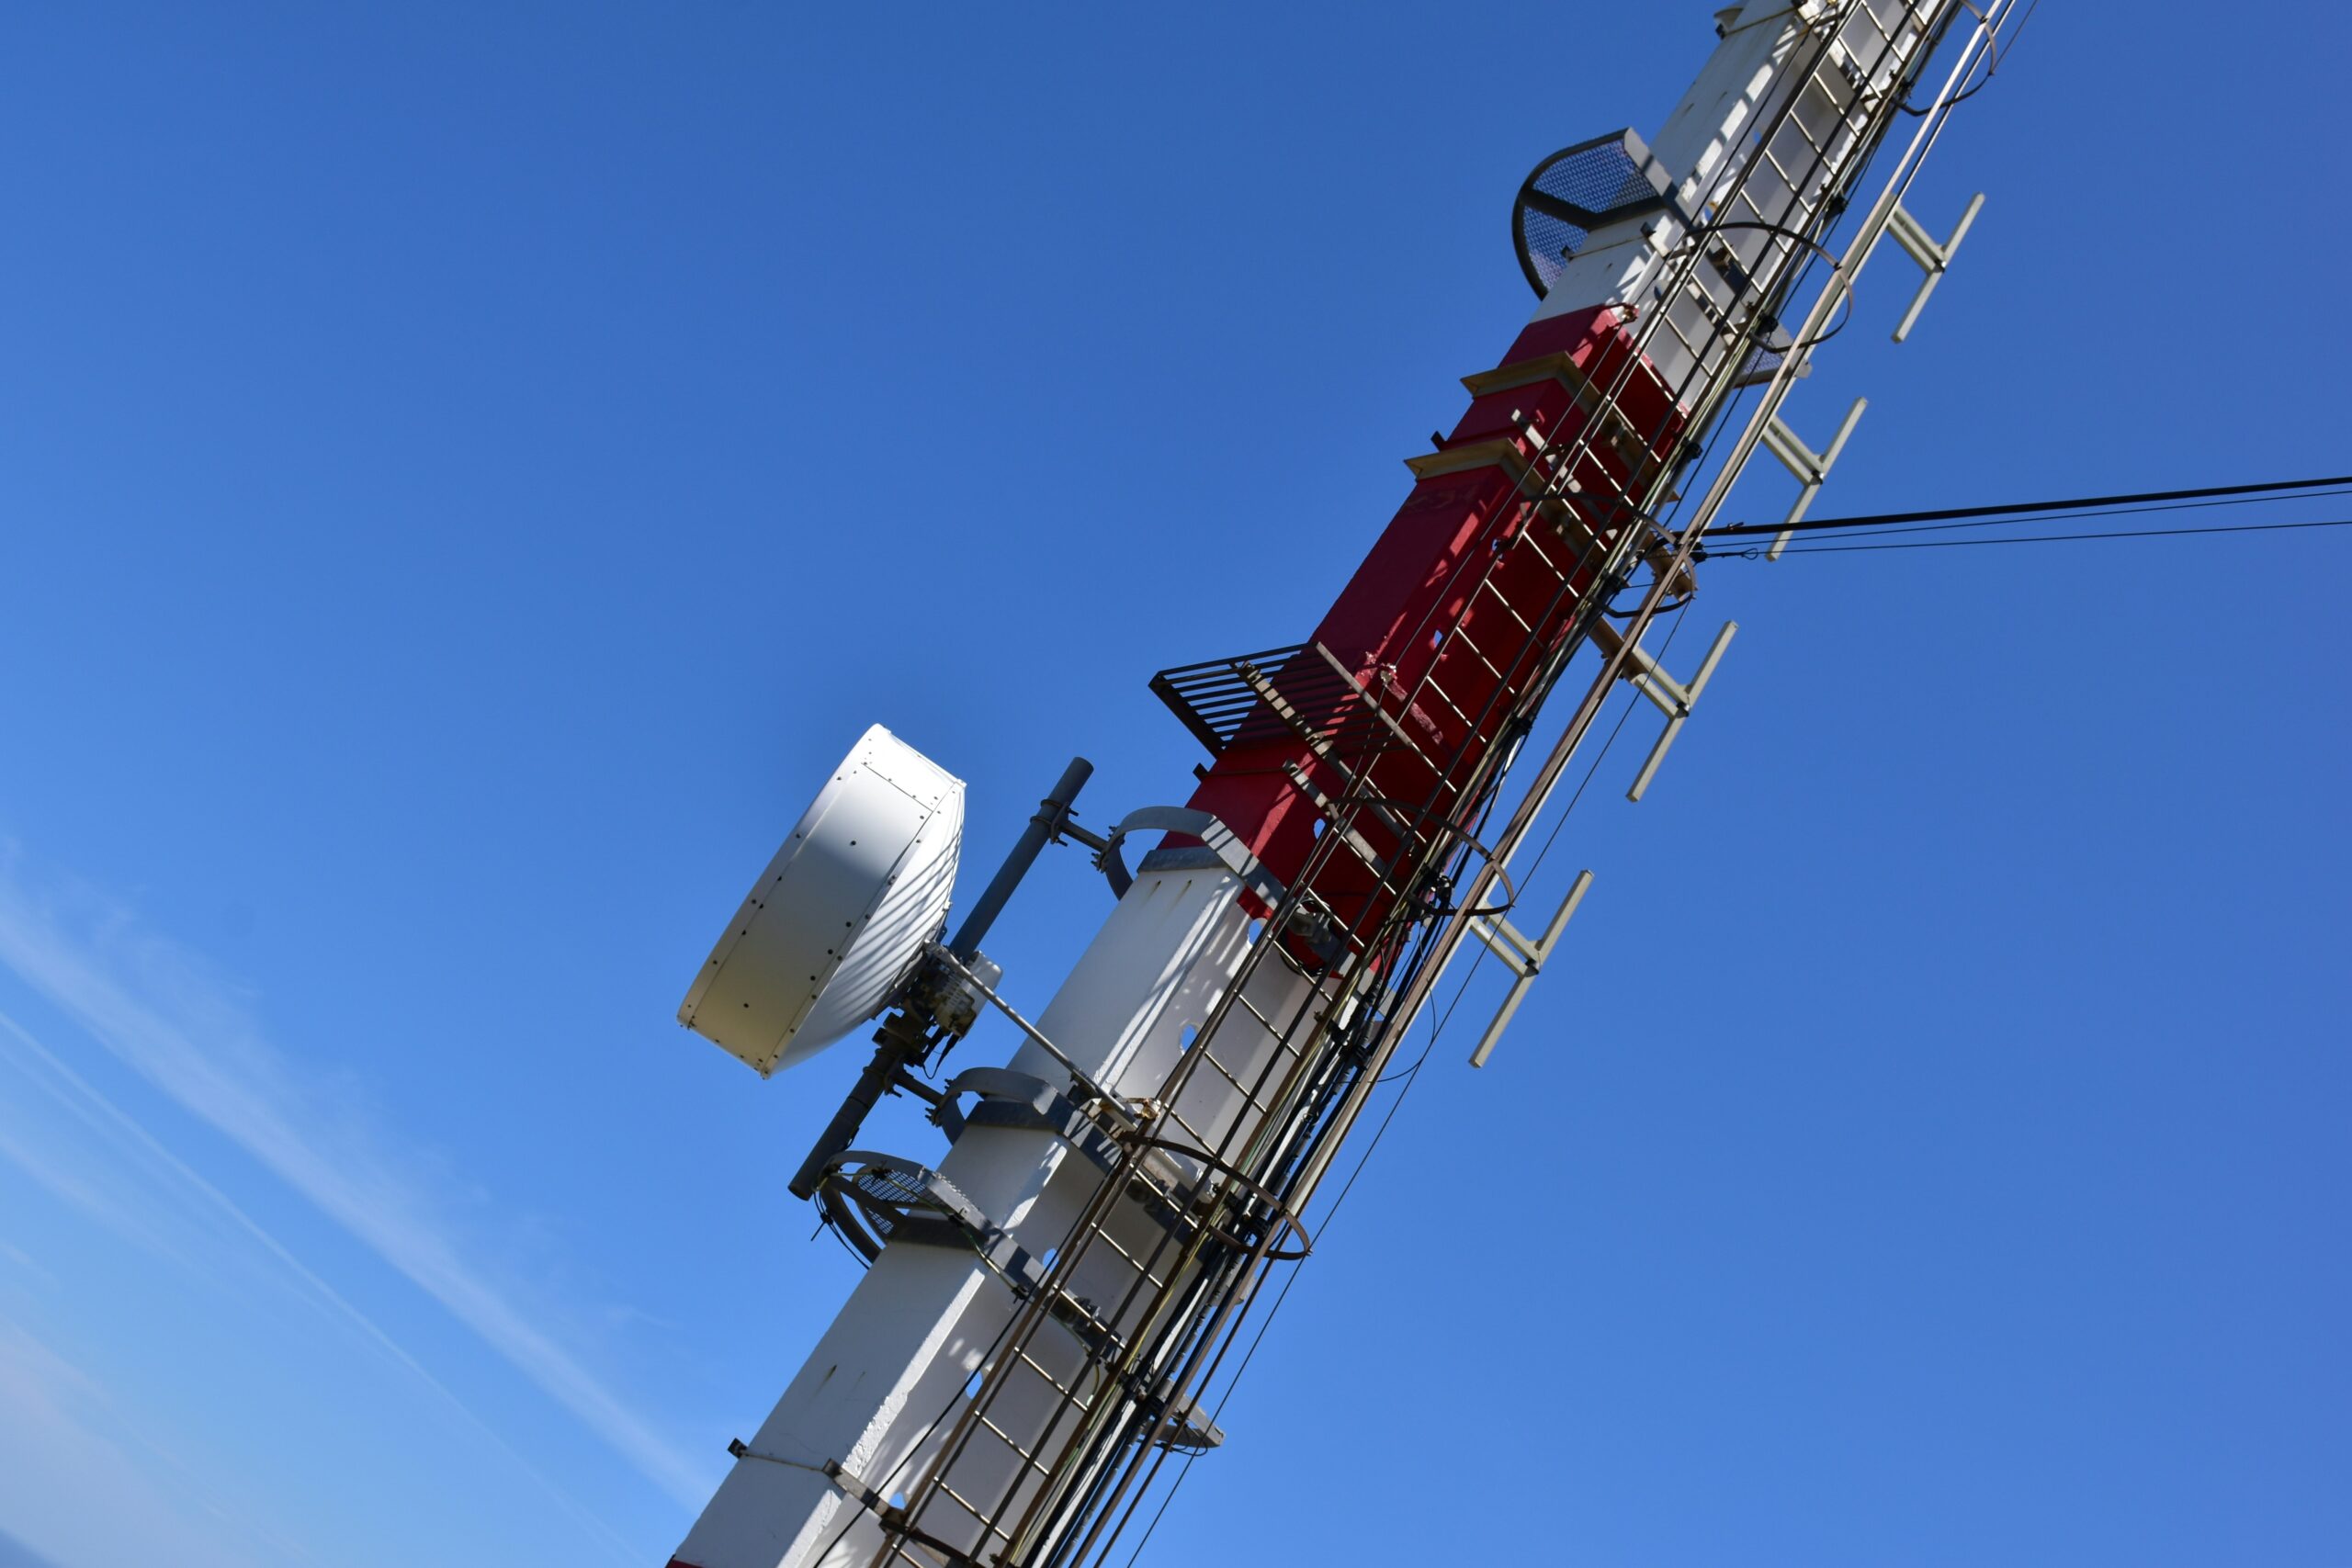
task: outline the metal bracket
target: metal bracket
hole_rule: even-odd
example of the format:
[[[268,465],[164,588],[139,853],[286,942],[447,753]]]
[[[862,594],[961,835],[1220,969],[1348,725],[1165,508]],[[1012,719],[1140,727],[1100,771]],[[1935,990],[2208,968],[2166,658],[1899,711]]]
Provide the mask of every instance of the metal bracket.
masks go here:
[[[1673,681],[1657,660],[1637,646],[1628,647],[1620,634],[1605,621],[1596,620],[1591,626],[1591,637],[1608,658],[1625,653],[1622,677],[1668,716],[1668,722],[1627,792],[1628,801],[1639,802],[1690,714],[1738,627],[1736,622],[1725,622],[1688,685]]]
[[[1592,882],[1592,873],[1588,869],[1580,871],[1540,939],[1531,942],[1501,915],[1474,917],[1468,929],[1517,972],[1510,987],[1468,1060],[1472,1067],[1483,1067],[1530,988],[1556,945]]]
[[[1072,1076],[1073,1081],[1095,1100],[1114,1107],[1120,1103],[1115,1097],[1045,1035],[1035,1024],[1015,1009],[984,979],[945,950],[934,943],[929,952],[931,957],[947,967]]]
[[[860,1476],[831,1457],[817,1464],[754,1450],[739,1438],[729,1440],[728,1452],[738,1461],[750,1460],[808,1471],[821,1476],[885,1525],[943,1556],[943,1561],[967,1568],[979,1568],[975,1560],[910,1524],[902,1506],[884,1496]]]
[[[1046,1296],[1049,1311],[1098,1356],[1116,1343],[1114,1335],[1091,1304],[1051,1284],[1049,1264],[1025,1249],[1011,1232],[986,1214],[945,1177],[911,1160],[854,1148],[834,1158],[820,1189],[820,1199],[840,1231],[871,1259],[878,1255],[881,1244],[895,1241],[970,1252],[1017,1296],[1024,1300]]]
[[[1269,872],[1234,831],[1212,813],[1187,807],[1147,807],[1129,813],[1112,830],[1098,861],[1116,897],[1123,897],[1135,882],[1120,851],[1125,836],[1135,831],[1156,830],[1181,833],[1199,838],[1215,862],[1238,878],[1269,911],[1280,907],[1287,891],[1281,880]],[[1293,919],[1291,929],[1327,961],[1337,962],[1340,945],[1326,914],[1303,903]]]
[[[1766,559],[1777,559],[1792,535],[1794,525],[1803,520],[1867,407],[1867,399],[1857,397],[1824,452],[1816,454],[1775,413],[1766,422],[1759,445],[1784,466],[1800,483],[1799,495],[1783,521],[1788,529],[1777,536],[1766,553]]]
[[[1221,863],[1271,906],[1282,897],[1284,890],[1232,830],[1212,813],[1188,807],[1146,807],[1129,813],[1113,828],[1098,861],[1116,897],[1125,897],[1135,878],[1125,864],[1120,847],[1130,832],[1156,830],[1181,833],[1200,839]]]
[[[1982,192],[1973,196],[1950,237],[1939,243],[1906,209],[1897,203],[1891,212],[1884,231],[1920,265],[1927,276],[1891,336],[1897,344],[1905,342],[1986,199]]]
[[[1057,1138],[1107,1177],[1116,1173],[1123,1156],[1120,1140],[1099,1121],[1046,1081],[1001,1067],[969,1067],[945,1086],[944,1096],[950,1104],[967,1092],[977,1097],[971,1111],[957,1115],[949,1134],[951,1144],[968,1127],[993,1127],[1046,1133]],[[1200,1227],[1184,1208],[1190,1195],[1163,1165],[1131,1183],[1127,1196],[1159,1226],[1181,1238]]]
[[[728,1454],[740,1461],[754,1461],[808,1472],[825,1478],[852,1498],[876,1514],[891,1511],[888,1501],[860,1477],[836,1460],[830,1458],[812,1462],[754,1450],[739,1438],[730,1438],[727,1446]]]
[[[1108,1175],[1120,1157],[1116,1140],[1091,1117],[1075,1107],[1061,1090],[1045,1080],[1005,1068],[974,1067],[960,1073],[945,1086],[944,1096],[950,1103],[967,1093],[977,1097],[972,1111],[958,1115],[949,1139],[955,1143],[964,1126],[1001,1127],[1049,1133],[1061,1139]]]

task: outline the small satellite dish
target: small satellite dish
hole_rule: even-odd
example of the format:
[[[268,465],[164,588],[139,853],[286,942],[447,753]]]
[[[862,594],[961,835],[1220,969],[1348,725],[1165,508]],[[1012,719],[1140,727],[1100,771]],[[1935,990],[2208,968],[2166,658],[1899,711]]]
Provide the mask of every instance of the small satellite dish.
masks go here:
[[[878,725],[868,729],[800,818],[730,922],[681,1004],[678,1021],[766,1076],[814,1055],[881,1010],[944,926],[956,869],[963,816],[963,784]]]

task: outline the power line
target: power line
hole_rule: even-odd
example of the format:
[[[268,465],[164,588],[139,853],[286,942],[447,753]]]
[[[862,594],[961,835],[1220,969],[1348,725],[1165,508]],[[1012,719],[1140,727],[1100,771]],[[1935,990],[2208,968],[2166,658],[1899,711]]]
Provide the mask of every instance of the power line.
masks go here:
[[[1793,547],[1782,552],[1782,556],[2016,545],[2111,539],[2126,539],[2199,535],[2218,535],[2345,527],[2352,526],[2352,518],[2287,523],[2227,525],[2196,527],[2098,531],[2052,535],[1827,545]],[[1734,551],[1697,552],[1693,558],[1762,558],[1765,552],[1758,547]]]
[[[2197,510],[2245,507],[2352,496],[2352,490],[2256,495],[2118,507],[2105,510],[2048,513],[1980,520],[1874,526],[1860,531],[1860,537],[1878,538],[1897,536],[2000,528],[2029,521],[2053,522],[2084,519],[2107,519]]]
[[[2002,519],[2033,514],[2154,510],[2162,502],[2278,495],[2282,492],[2320,491],[2352,486],[2352,475],[2158,491],[1989,504],[1968,507],[1869,514],[1788,523],[1728,525],[1707,529],[1702,537],[1764,535],[1883,526],[1899,524],[1946,522],[1965,519]]]

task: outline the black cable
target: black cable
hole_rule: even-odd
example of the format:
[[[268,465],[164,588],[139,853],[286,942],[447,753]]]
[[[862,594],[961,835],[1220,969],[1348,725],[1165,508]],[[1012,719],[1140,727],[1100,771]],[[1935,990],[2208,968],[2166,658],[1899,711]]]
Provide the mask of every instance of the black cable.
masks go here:
[[[2352,489],[2293,493],[2258,495],[2069,512],[2061,512],[1984,520],[1871,527],[1860,536],[1870,538],[1927,533],[1938,533],[2010,526],[2024,521],[2069,521],[2082,519],[2106,519],[2196,510],[2246,507],[2352,496]]]
[[[1801,547],[1783,551],[1782,556],[2030,544],[2298,530],[2352,526],[2352,518],[2290,523],[2219,525],[2196,527],[2090,532],[2058,535],[1871,543]],[[1763,558],[1765,551],[1758,547],[1736,551],[1702,552],[1696,558]]]
[[[1975,518],[1988,518],[2103,509],[2125,510],[2150,503],[2327,489],[2352,486],[2352,475],[2182,490],[1860,515],[1828,519],[1810,519],[1792,524],[1736,524],[1709,528],[1702,537],[1781,534]]]
[[[1483,948],[1443,1010],[1433,1018],[1430,1038],[1410,1066],[1375,1078],[1374,1087],[1394,1080],[1402,1082],[1351,1171],[1318,1223],[1318,1231],[1328,1237],[1331,1223],[1361,1177],[1483,963],[1487,952]],[[1565,806],[1530,871],[1542,863],[1565,824],[1588,790],[1636,706],[1637,699],[1629,693],[1616,723]],[[1213,1423],[1221,1416],[1302,1271],[1291,1269],[1261,1322],[1250,1347],[1209,1416]],[[1128,1558],[1125,1568],[1134,1568],[1190,1472],[1199,1450],[1189,1453]],[[1682,620],[1678,615],[1660,650],[1669,645]]]
[[[2040,0],[2031,0],[2005,46],[1992,53],[1984,77],[1957,95],[1949,107],[1954,107],[1967,101],[1989,86],[1999,67],[2016,45],[2038,7]]]

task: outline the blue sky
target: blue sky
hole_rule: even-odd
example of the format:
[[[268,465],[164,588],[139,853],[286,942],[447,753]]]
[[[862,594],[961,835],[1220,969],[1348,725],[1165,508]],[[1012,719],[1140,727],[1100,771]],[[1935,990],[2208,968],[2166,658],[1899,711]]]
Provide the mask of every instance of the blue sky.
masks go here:
[[[782,1186],[858,1064],[838,1053],[766,1085],[670,1021],[707,943],[829,764],[878,719],[970,781],[970,858],[983,872],[1068,755],[1094,758],[1091,819],[1183,796],[1193,743],[1144,690],[1154,668],[1302,637],[1406,488],[1402,468],[1532,307],[1507,246],[1510,191],[1555,146],[1661,118],[1711,42],[1701,6],[826,12],[757,6],[106,7],[17,14],[0,54],[0,1563],[659,1562],[849,1286],[854,1267]],[[1640,716],[1546,866],[1597,873],[1566,952],[1483,1074],[1450,1031],[1293,1295],[1146,1560],[1643,1563],[2331,1562],[2352,1558],[2352,1250],[2347,1245],[2346,538],[2318,535],[1717,564],[1676,652],[1731,617],[1743,633],[1649,801],[1623,804]],[[1986,211],[1911,344],[1883,341],[1908,285],[1890,252],[1789,416],[1818,439],[1857,391],[1872,400],[1822,513],[2343,471],[2340,15],[2264,6],[2041,9],[2011,64],[1956,122],[1918,195],[1931,228],[1985,188]],[[990,942],[1016,1001],[1042,1004],[1109,897],[1067,852],[1043,867]],[[1777,516],[1788,482],[1759,470],[1731,513]],[[920,1154],[926,1133],[894,1106],[874,1141]]]

